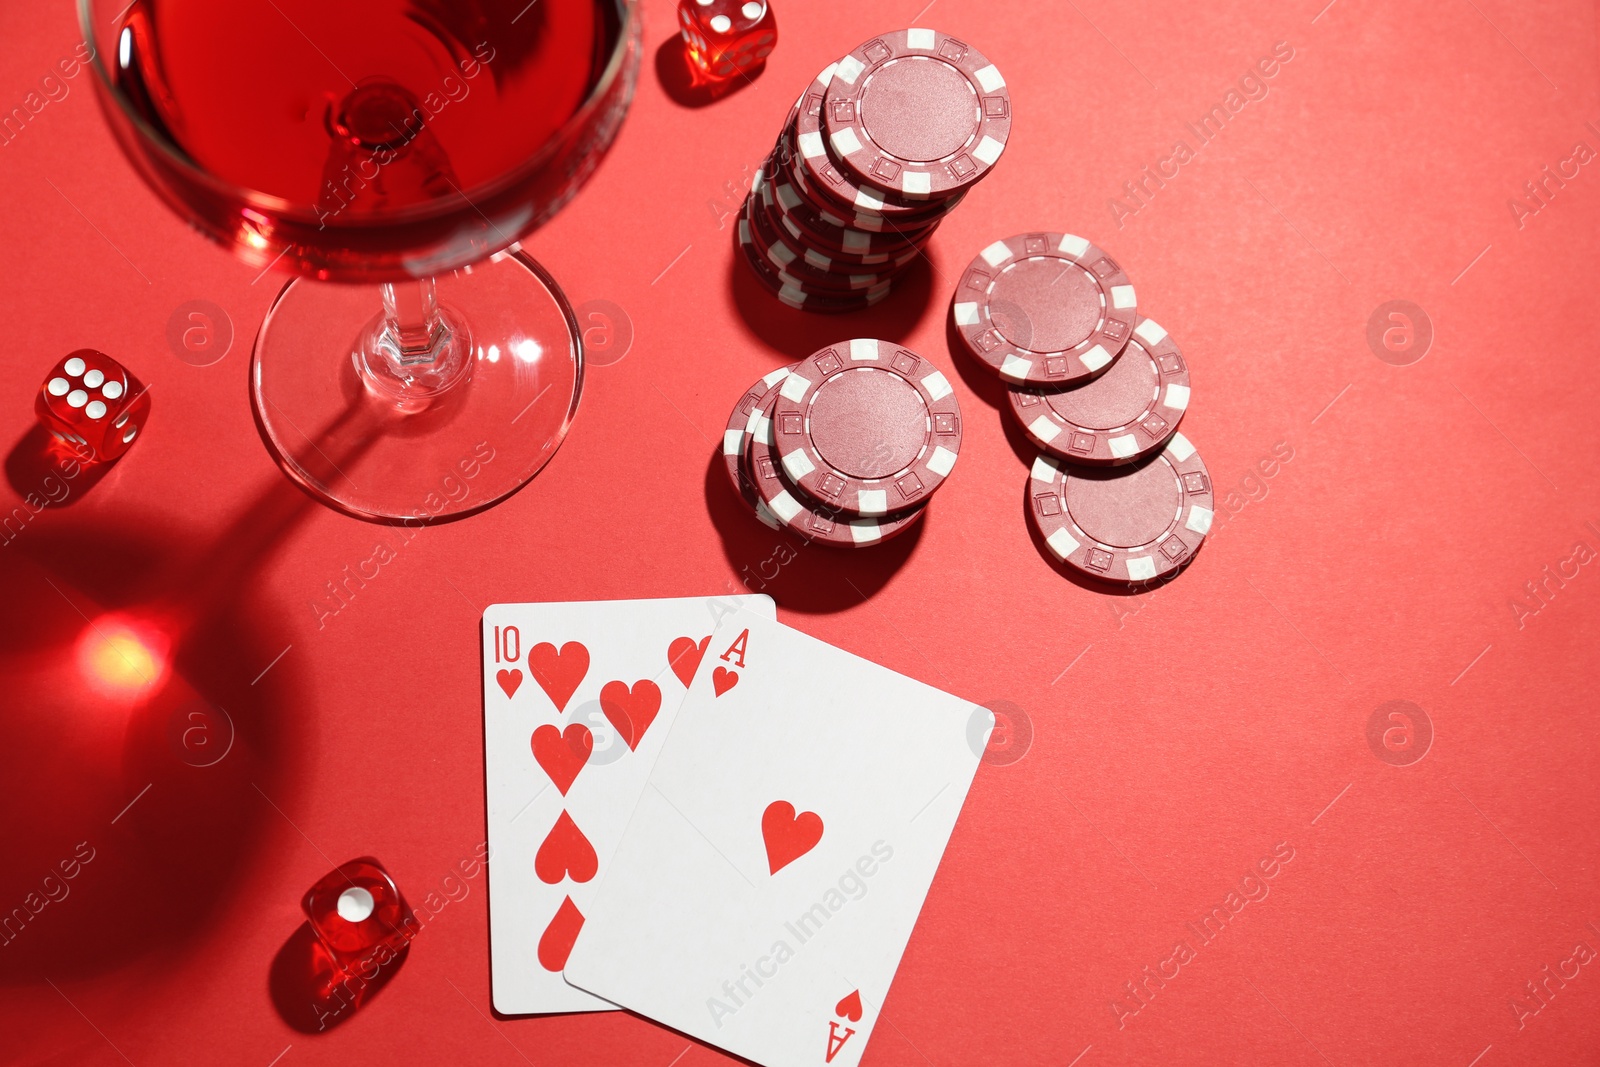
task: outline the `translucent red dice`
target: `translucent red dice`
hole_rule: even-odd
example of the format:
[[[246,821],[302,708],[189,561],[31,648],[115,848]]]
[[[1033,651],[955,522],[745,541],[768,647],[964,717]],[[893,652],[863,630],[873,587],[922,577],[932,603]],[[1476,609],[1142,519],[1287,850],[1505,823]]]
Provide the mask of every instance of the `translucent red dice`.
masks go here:
[[[682,36],[691,63],[702,77],[716,81],[726,80],[749,72],[761,64],[774,49],[777,39],[777,27],[770,4],[763,0],[680,0],[678,9]]]
[[[89,449],[97,460],[112,460],[125,453],[143,430],[152,403],[145,386],[114,358],[93,349],[78,349],[54,365],[36,397],[36,413],[41,423],[57,437],[82,452]]]
[[[376,968],[380,968],[403,951],[418,928],[412,912],[389,873],[372,857],[364,857],[336,867],[308,890],[301,905],[318,939],[341,970],[358,973],[363,979],[371,979]]]

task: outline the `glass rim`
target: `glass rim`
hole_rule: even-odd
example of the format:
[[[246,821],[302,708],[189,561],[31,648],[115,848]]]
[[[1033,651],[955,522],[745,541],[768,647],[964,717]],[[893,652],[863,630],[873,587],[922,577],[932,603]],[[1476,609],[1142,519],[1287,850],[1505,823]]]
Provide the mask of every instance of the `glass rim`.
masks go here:
[[[639,0],[617,0],[622,18],[616,44],[592,90],[567,121],[548,138],[543,147],[514,168],[473,188],[383,214],[358,216],[345,222],[328,221],[329,228],[365,229],[421,221],[444,216],[516,184],[528,173],[537,171],[575,131],[582,129],[622,75],[639,21]],[[103,61],[93,26],[93,0],[77,0],[79,27],[91,51],[87,63],[93,68],[101,100],[113,102],[121,118],[129,122],[144,145],[154,147],[167,164],[183,172],[188,178],[244,206],[280,216],[316,221],[316,208],[222,179],[181,154],[134,108],[112,78]]]

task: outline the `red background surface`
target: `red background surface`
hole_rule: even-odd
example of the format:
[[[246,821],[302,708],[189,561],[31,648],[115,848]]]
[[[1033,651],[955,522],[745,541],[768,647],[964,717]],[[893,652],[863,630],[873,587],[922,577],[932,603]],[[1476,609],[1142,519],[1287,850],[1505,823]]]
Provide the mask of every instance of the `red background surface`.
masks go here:
[[[1021,761],[982,767],[864,1060],[869,1066],[992,1063],[1598,1063],[1600,968],[1590,963],[1520,1024],[1510,1001],[1583,942],[1600,948],[1595,697],[1600,561],[1529,600],[1523,585],[1600,538],[1592,398],[1600,393],[1595,282],[1600,176],[1587,166],[1520,225],[1507,202],[1581,141],[1600,148],[1593,7],[1578,0],[1080,3],[942,0],[924,11],[875,1],[790,3],[769,69],[747,89],[701,109],[669,99],[653,67],[674,12],[647,4],[645,76],[618,145],[587,190],[529,245],[580,302],[603,297],[624,309],[637,334],[627,358],[592,370],[573,435],[538,481],[492,511],[412,539],[310,505],[282,479],[256,436],[245,391],[250,339],[281,279],[248,271],[164,212],[113,149],[83,73],[0,152],[0,256],[7,330],[0,448],[24,438],[39,376],[70,347],[104,347],[151,384],[156,408],[146,436],[102,482],[37,517],[0,552],[10,678],[50,674],[84,610],[163,592],[216,545],[230,613],[208,630],[207,669],[240,727],[239,749],[197,781],[141,755],[133,724],[90,703],[63,710],[8,684],[0,758],[6,910],[86,838],[97,857],[0,957],[0,1061],[87,1064],[472,1062],[696,1067],[722,1055],[629,1014],[503,1020],[490,1012],[484,878],[431,919],[397,978],[351,1021],[322,1036],[291,1030],[268,994],[270,962],[299,923],[298,896],[335,861],[375,853],[418,900],[484,839],[477,617],[488,602],[716,594],[771,555],[776,538],[739,511],[711,457],[729,408],[750,380],[821,343],[863,333],[898,339],[953,369],[968,425],[962,460],[915,539],[848,557],[807,549],[769,585],[786,622],[963,696],[1022,708],[1034,737]],[[947,347],[947,302],[959,270],[989,240],[1026,229],[1066,229],[1095,239],[1128,265],[1145,310],[1176,335],[1193,363],[1194,403],[1184,425],[1224,495],[1212,541],[1176,583],[1131,599],[1088,590],[1057,573],[1031,541],[1023,515],[1026,444],[1002,425],[997,384]],[[973,39],[1005,70],[1018,115],[1007,157],[932,239],[929,268],[873,314],[838,320],[780,310],[737,269],[726,226],[793,98],[819,68],[874,31],[917,22]],[[1295,50],[1258,99],[1120,227],[1107,204],[1281,40]],[[1121,1024],[1111,1003],[1281,841],[1295,856],[1228,928]],[[0,11],[0,106],[9,111],[78,40],[68,3]],[[164,339],[173,309],[198,297],[225,307],[236,333],[230,354],[207,368],[177,360]],[[1391,367],[1367,346],[1366,321],[1378,304],[1403,297],[1425,308],[1437,337],[1420,363]],[[1404,768],[1381,761],[1365,740],[1369,716],[1391,699],[1415,701],[1437,733],[1425,757]],[[397,556],[321,626],[312,601],[381,541]]]

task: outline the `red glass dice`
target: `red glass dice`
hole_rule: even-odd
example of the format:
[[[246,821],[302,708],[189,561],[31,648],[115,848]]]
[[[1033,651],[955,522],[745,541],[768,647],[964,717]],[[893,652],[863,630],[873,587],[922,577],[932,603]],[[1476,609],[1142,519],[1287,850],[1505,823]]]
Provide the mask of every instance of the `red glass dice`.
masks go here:
[[[125,453],[143,430],[152,403],[145,386],[114,358],[93,349],[78,349],[59,361],[47,376],[36,398],[36,413],[41,423],[60,439],[97,460],[112,460]]]
[[[764,0],[680,0],[678,8],[682,35],[691,62],[701,76],[709,80],[722,81],[747,73],[759,66],[774,49],[777,38],[776,22],[769,3]]]
[[[336,867],[308,890],[301,905],[315,934],[340,969],[370,980],[379,969],[404,951],[417,927],[411,910],[388,873],[375,859],[364,857]]]

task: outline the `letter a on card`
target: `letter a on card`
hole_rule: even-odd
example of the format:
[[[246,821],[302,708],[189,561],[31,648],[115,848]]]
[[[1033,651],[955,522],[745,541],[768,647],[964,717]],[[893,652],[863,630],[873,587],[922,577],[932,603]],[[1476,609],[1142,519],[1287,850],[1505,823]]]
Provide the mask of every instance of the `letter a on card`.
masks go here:
[[[749,629],[745,628],[736,639],[719,658],[724,662],[729,662],[740,668],[744,668],[746,664],[745,659],[749,637]]]

